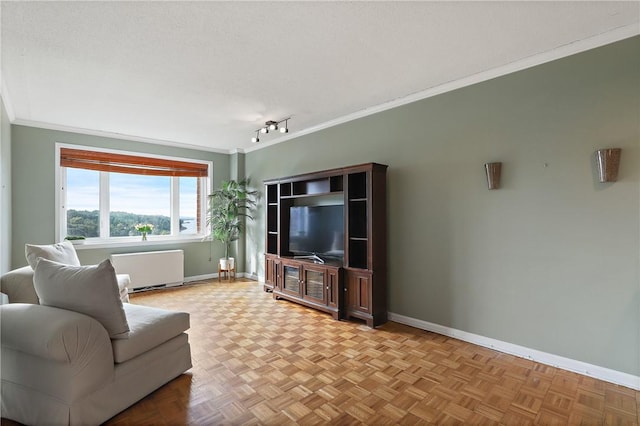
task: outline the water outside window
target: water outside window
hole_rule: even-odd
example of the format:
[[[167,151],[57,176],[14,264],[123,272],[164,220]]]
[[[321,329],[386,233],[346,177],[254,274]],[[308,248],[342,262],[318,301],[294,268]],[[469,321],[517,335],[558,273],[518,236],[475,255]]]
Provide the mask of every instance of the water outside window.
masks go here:
[[[183,235],[198,234],[197,217],[198,204],[197,201],[197,191],[198,187],[197,182],[198,178],[194,177],[180,177],[179,180],[179,206],[180,228],[180,234]]]
[[[154,226],[151,235],[171,235],[171,177],[110,173],[110,208],[109,219],[110,237],[139,235],[135,228],[135,224],[150,224]]]

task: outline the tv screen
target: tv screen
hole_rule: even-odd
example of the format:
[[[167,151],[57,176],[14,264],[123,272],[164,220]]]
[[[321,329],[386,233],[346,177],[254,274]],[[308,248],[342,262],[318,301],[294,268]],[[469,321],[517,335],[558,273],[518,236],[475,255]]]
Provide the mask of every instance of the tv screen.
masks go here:
[[[321,206],[294,206],[290,208],[289,251],[297,255],[305,255],[314,254],[319,256],[344,258],[344,205],[323,205]]]

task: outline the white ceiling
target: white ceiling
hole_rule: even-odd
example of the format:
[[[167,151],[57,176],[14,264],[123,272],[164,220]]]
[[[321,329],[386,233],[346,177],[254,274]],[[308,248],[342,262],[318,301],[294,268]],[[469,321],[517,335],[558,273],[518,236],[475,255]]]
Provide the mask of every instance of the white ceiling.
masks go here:
[[[640,1],[624,2],[380,2],[268,2],[94,2],[1,2],[2,94],[13,123],[190,146],[221,152],[247,151],[437,93],[553,59],[640,33]],[[265,134],[258,145],[249,141],[266,120],[278,120],[290,116],[289,135]]]

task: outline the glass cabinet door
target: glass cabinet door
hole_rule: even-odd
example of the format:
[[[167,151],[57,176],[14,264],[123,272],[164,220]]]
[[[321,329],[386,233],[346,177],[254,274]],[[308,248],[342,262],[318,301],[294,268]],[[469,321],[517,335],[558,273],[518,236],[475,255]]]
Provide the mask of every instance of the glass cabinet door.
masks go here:
[[[299,268],[291,266],[284,265],[283,270],[284,268],[284,291],[298,295],[300,295],[300,275]]]
[[[324,272],[314,270],[310,269],[304,269],[304,292],[303,297],[312,299],[318,302],[324,302],[325,298],[324,279]]]

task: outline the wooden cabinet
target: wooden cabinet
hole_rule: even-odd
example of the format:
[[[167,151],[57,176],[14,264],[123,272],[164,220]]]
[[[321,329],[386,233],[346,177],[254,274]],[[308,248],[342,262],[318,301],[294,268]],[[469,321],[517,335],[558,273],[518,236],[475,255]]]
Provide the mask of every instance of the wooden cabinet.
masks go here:
[[[269,255],[265,255],[265,290],[270,290],[272,291],[279,281],[279,276],[280,260],[277,256]]]
[[[353,166],[269,180],[265,181],[266,217],[265,268],[265,291],[274,291],[274,296],[292,299],[311,306],[320,307],[343,319],[356,318],[363,320],[372,328],[387,321],[386,292],[387,273],[386,206],[386,165],[368,163]],[[321,205],[338,204],[344,207],[344,233],[339,237],[344,250],[338,262],[327,266],[295,259],[289,244],[292,207]],[[319,292],[321,281],[325,291]]]
[[[358,318],[366,321],[368,326],[373,327],[383,324],[387,321],[386,298],[386,290],[374,281],[374,273],[364,270],[346,269],[345,276],[346,283],[344,287],[344,294],[345,306],[343,314],[345,318]]]
[[[332,314],[335,319],[340,317],[339,304],[340,286],[342,269],[340,266],[315,264],[310,262],[292,259],[281,259],[278,266],[280,268],[281,286],[275,285],[273,291],[274,298],[291,300]]]
[[[371,307],[371,274],[368,272],[363,272],[348,270],[346,274],[346,285],[344,289],[345,293],[346,315],[349,315],[357,317],[365,317],[370,316],[372,310]]]

